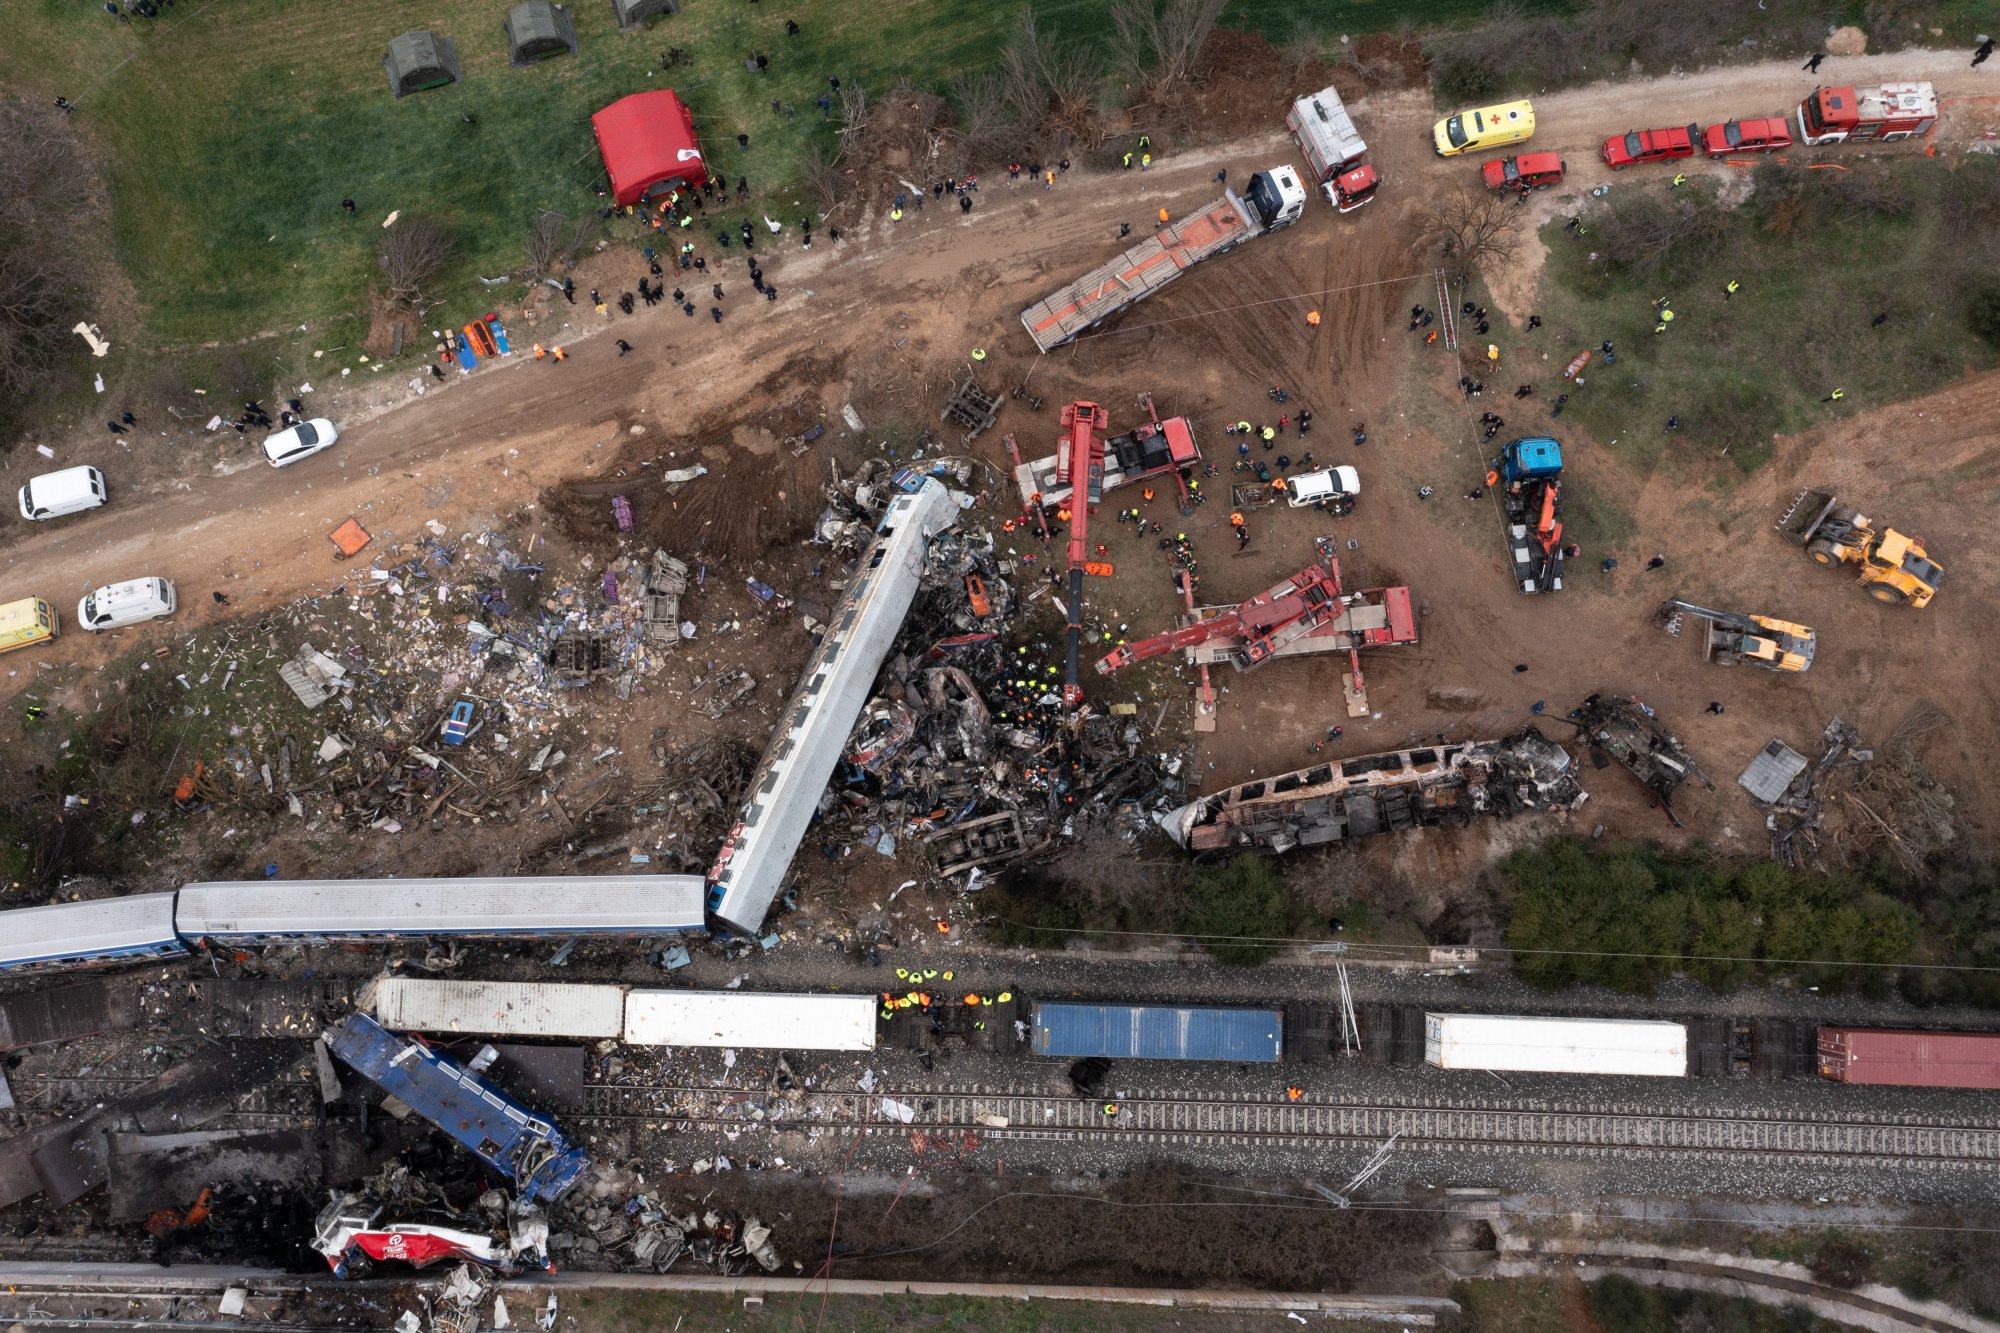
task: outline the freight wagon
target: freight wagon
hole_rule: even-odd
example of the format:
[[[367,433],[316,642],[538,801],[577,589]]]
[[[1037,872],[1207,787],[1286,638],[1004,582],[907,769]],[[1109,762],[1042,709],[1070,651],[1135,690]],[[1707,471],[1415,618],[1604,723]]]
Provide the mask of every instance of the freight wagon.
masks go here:
[[[1271,1009],[1053,1002],[1034,1004],[1032,1048],[1037,1056],[1276,1063],[1284,1058],[1284,1014]]]
[[[1685,1077],[1688,1072],[1687,1030],[1683,1024],[1666,1021],[1427,1013],[1425,1020],[1425,1059],[1434,1067],[1457,1070],[1599,1074],[1657,1077]]]
[[[1819,1028],[1817,1048],[1818,1071],[1824,1077],[1848,1084],[2000,1090],[2000,1033],[1946,1032],[1825,1026]]]

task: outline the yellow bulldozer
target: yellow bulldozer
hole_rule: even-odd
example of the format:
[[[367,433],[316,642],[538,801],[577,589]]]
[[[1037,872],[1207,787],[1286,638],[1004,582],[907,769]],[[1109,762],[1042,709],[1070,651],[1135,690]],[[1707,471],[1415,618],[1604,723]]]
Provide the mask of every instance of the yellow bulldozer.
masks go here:
[[[1859,570],[1858,582],[1880,603],[1927,607],[1943,582],[1944,568],[1929,559],[1920,539],[1886,528],[1878,531],[1866,516],[1840,502],[1830,491],[1802,490],[1775,526],[1791,541],[1804,547],[1809,557],[1822,566],[1853,565]]]
[[[1816,632],[1809,627],[1764,616],[1717,610],[1676,598],[1663,602],[1656,612],[1655,623],[1670,635],[1679,636],[1685,617],[1690,615],[1706,621],[1704,659],[1725,666],[1749,664],[1780,672],[1803,673],[1811,667],[1816,649]]]

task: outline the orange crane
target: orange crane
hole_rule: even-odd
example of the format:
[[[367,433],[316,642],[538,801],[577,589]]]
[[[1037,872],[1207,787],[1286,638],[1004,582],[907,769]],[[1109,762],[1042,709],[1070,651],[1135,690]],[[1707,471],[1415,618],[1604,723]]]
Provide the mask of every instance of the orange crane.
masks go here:
[[[1057,479],[1069,487],[1070,531],[1067,564],[1067,628],[1064,703],[1072,708],[1082,701],[1079,667],[1083,610],[1083,583],[1089,558],[1087,532],[1089,511],[1102,498],[1104,474],[1103,409],[1095,402],[1077,401],[1063,407],[1060,424],[1067,435],[1059,451]]]

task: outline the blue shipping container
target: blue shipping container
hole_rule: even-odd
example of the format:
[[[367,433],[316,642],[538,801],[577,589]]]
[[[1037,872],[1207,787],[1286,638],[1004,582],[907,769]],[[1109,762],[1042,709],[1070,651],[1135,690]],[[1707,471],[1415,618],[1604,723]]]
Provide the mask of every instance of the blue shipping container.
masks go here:
[[[363,1014],[352,1014],[328,1030],[327,1041],[333,1054],[410,1107],[514,1183],[523,1201],[557,1200],[574,1185],[589,1161],[581,1148],[570,1147],[562,1131],[451,1058],[426,1045],[394,1035]]]
[[[1283,1058],[1283,1015],[1274,1010],[1038,1002],[1035,1008],[1033,1048],[1037,1054],[1058,1057],[1089,1057],[1276,1063]]]

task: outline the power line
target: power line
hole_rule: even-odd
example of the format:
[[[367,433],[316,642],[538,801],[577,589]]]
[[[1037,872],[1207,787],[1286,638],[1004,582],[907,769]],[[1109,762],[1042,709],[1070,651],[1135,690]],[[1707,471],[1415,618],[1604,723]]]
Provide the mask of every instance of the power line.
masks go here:
[[[1412,946],[1346,943],[1350,958],[1364,950],[1379,950],[1386,961],[1411,961],[1407,955],[1390,951],[1437,948],[1489,948],[1516,956],[1537,956],[1645,960],[1681,963],[1706,962],[1777,966],[1871,968],[1905,971],[2000,973],[2000,966],[1965,964],[1781,958],[1750,956],[1652,953],[1464,945]],[[1316,942],[1296,938],[1040,925],[1004,917],[997,920],[1013,928],[1046,933],[1101,936],[1126,936],[1189,941],[1277,945],[1309,945]]]

